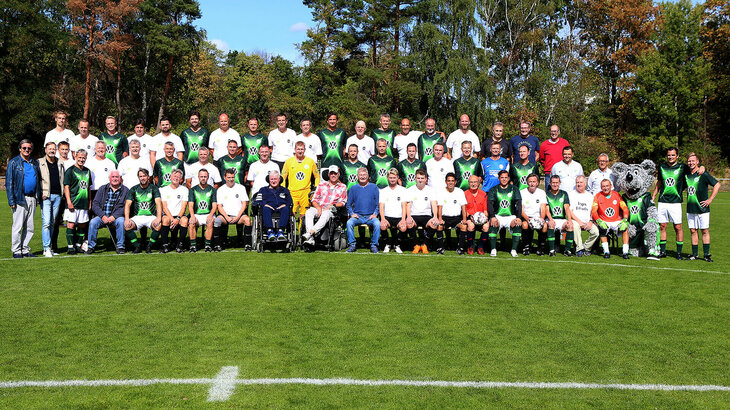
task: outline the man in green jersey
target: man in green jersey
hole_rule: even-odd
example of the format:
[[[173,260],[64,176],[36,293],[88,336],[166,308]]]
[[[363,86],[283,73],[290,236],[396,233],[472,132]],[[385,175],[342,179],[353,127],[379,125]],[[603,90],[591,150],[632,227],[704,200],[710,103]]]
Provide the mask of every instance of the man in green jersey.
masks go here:
[[[549,251],[549,256],[555,256],[556,242],[559,245],[560,236],[555,237],[555,231],[566,232],[566,241],[564,251],[565,256],[572,256],[573,238],[572,214],[570,208],[570,202],[568,194],[564,191],[560,189],[561,182],[560,177],[556,175],[552,175],[550,179],[550,187],[546,194],[548,208],[547,217],[547,222],[543,228],[547,233],[547,240]]]
[[[64,217],[67,223],[66,235],[68,247],[68,254],[72,255],[81,251],[81,245],[84,241],[85,233],[88,225],[90,204],[91,171],[84,166],[87,156],[85,149],[79,149],[76,153],[75,163],[74,166],[65,171],[63,180],[66,203],[66,209]]]
[[[469,189],[469,178],[474,175],[482,177],[483,170],[479,158],[473,155],[472,145],[471,141],[464,140],[461,145],[462,156],[453,161],[453,166],[457,181],[457,187],[460,189],[465,190]]]
[[[262,145],[268,146],[268,141],[267,136],[259,131],[259,120],[255,117],[251,117],[248,121],[248,127],[249,131],[241,136],[243,155],[245,158],[247,167],[260,159],[259,154],[259,150]]]
[[[327,115],[327,128],[322,130],[317,133],[320,139],[322,151],[321,169],[334,165],[342,167],[343,159],[347,153],[346,141],[347,137],[346,132],[342,129],[337,127],[338,121],[338,116],[334,112]]]
[[[153,172],[155,183],[158,187],[163,187],[169,185],[171,180],[171,174],[174,169],[181,169],[184,173],[184,165],[182,161],[174,156],[175,152],[174,142],[169,141],[164,144],[164,157],[156,161]]]
[[[438,141],[445,144],[446,140],[442,132],[436,132],[436,124],[434,118],[428,118],[425,123],[425,132],[418,137],[417,143],[419,159],[425,163],[434,156],[433,150],[434,146]]]
[[[227,148],[228,154],[225,156],[218,159],[215,164],[219,171],[221,176],[225,175],[225,171],[228,169],[234,169],[235,173],[235,183],[241,184],[243,185],[245,181],[246,161],[244,157],[236,152],[240,151],[238,145],[234,139],[228,142]]]
[[[353,144],[348,147],[347,158],[342,164],[343,171],[341,175],[341,181],[347,186],[347,190],[358,183],[357,170],[361,168],[366,168],[366,165],[357,159],[358,158],[359,150],[356,144]]]
[[[416,157],[417,153],[417,147],[415,143],[410,143],[407,147],[407,157],[402,161],[398,162],[396,169],[398,170],[399,174],[400,184],[407,189],[416,184],[416,171],[420,169],[426,170],[425,163]]]
[[[205,252],[212,252],[212,239],[214,227],[215,215],[217,207],[217,192],[215,188],[207,183],[209,175],[207,169],[201,169],[198,174],[199,184],[193,187],[189,190],[188,203],[188,208],[190,216],[189,221],[188,230],[190,241],[190,252],[193,253],[197,252],[196,237],[198,227],[205,227],[204,237],[205,239]]]
[[[184,130],[180,135],[184,148],[183,160],[187,165],[192,164],[198,161],[200,147],[207,147],[209,143],[209,137],[210,135],[207,129],[200,126],[200,113],[196,111],[191,111],[189,114],[189,119],[190,127]]]
[[[687,163],[689,170],[685,175],[685,179],[687,187],[687,213],[688,225],[691,232],[692,254],[688,259],[693,260],[698,259],[698,251],[699,241],[697,229],[701,230],[702,236],[704,260],[708,262],[712,262],[710,251],[710,236],[709,229],[710,211],[709,206],[717,195],[720,189],[720,183],[707,172],[700,174],[699,170],[700,158],[694,153],[690,153],[687,159]],[[708,185],[713,187],[712,193],[708,196]]]
[[[393,147],[393,143],[395,136],[395,131],[389,128],[391,121],[390,115],[386,113],[381,115],[379,121],[380,127],[371,131],[370,136],[373,140],[373,143],[377,143],[378,139],[384,139],[387,143],[387,155],[394,157]]]
[[[99,139],[100,141],[104,141],[106,145],[106,157],[110,159],[114,164],[115,166],[118,165],[122,158],[127,157],[129,149],[127,137],[122,133],[117,131],[117,125],[116,118],[112,116],[107,116],[105,120],[106,131],[100,134]]]
[[[688,171],[687,165],[678,162],[678,148],[672,147],[667,150],[667,162],[659,165],[658,176],[656,185],[652,195],[652,202],[659,193],[657,209],[657,221],[660,225],[660,258],[666,257],[666,244],[667,236],[666,231],[667,223],[671,222],[674,226],[676,237],[677,260],[682,260],[683,237],[682,220],[682,209],[681,205],[683,200],[682,193],[685,188],[685,176]],[[704,167],[699,167],[698,174],[704,173]]]
[[[529,157],[530,151],[529,146],[525,144],[520,146],[518,149],[519,161],[515,163],[511,166],[509,171],[512,183],[517,186],[521,190],[528,188],[527,177],[531,174],[538,174],[539,172],[537,164],[529,161]]]
[[[490,189],[487,199],[487,209],[490,222],[489,235],[492,249],[491,250],[490,256],[497,256],[497,237],[500,230],[504,229],[510,231],[512,235],[512,242],[511,257],[518,257],[517,249],[519,245],[522,229],[522,221],[520,217],[522,213],[521,195],[517,186],[511,184],[508,170],[501,170],[498,174],[499,184]]]
[[[395,167],[395,161],[392,157],[387,155],[387,142],[383,139],[381,139],[376,142],[377,155],[371,157],[368,161],[367,167],[371,182],[375,184],[379,190],[388,186],[387,176],[388,170]]]
[[[162,206],[160,194],[158,187],[151,183],[149,172],[145,169],[139,169],[138,174],[139,184],[130,189],[125,204],[125,223],[126,237],[134,247],[133,253],[138,254],[141,250],[141,245],[137,237],[135,232],[145,227],[153,230],[146,248],[146,253],[152,253],[152,247],[156,242],[158,238],[162,220]]]

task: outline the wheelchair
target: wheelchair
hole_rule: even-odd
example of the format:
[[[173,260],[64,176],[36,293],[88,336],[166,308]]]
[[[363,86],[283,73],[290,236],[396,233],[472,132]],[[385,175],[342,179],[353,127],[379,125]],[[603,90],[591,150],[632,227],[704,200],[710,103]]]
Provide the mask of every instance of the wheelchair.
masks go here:
[[[266,238],[266,230],[263,225],[263,208],[261,205],[261,194],[256,194],[253,201],[252,208],[252,236],[253,248],[260,253],[269,250],[273,252],[280,250],[285,253],[293,252],[298,248],[299,236],[297,233],[297,227],[298,218],[292,214],[288,215],[289,221],[289,227],[283,240],[275,240],[271,241]],[[274,230],[278,230],[282,216],[277,211],[272,214]]]
[[[337,212],[332,217],[324,228],[314,236],[315,245],[311,245],[307,244],[302,241],[301,248],[307,252],[313,252],[316,250],[323,250],[331,252],[340,251],[347,248],[347,241],[345,224],[346,224],[348,217],[345,207],[337,208]],[[318,218],[314,218],[316,223]],[[302,227],[303,232],[306,228]]]

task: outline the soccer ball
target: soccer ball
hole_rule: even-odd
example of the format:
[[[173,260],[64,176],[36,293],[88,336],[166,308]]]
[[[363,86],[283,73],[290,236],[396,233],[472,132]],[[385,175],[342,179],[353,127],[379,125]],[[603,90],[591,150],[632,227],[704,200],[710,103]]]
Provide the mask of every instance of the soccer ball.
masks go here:
[[[544,220],[537,218],[530,218],[529,223],[529,224],[531,228],[536,230],[542,228],[544,225]]]
[[[88,241],[84,241],[81,246],[81,249],[84,253],[85,252],[88,250]]]
[[[478,212],[473,215],[473,220],[476,225],[482,225],[486,223],[487,221],[487,217],[484,213],[480,212]]]

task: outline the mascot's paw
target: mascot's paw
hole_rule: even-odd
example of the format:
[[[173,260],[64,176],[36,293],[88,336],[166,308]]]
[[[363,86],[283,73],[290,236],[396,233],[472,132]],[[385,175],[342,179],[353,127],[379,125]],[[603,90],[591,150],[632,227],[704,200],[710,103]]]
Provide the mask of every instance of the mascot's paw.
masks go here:
[[[631,237],[635,237],[637,233],[637,230],[635,225],[629,225],[628,228],[629,236]],[[634,256],[636,256],[635,254]]]
[[[639,250],[634,248],[630,249],[630,255],[634,257],[636,257],[640,256]]]
[[[644,225],[644,231],[648,233],[657,233],[659,230],[659,224],[654,221],[650,220],[647,224]]]

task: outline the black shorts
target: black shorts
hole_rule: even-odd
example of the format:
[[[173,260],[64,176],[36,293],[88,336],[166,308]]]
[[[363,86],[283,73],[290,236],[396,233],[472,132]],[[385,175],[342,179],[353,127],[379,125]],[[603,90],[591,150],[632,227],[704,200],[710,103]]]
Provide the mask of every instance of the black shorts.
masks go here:
[[[443,216],[444,224],[444,229],[450,229],[454,228],[462,222],[462,217],[460,216]]]
[[[401,218],[395,217],[389,217],[385,216],[385,220],[390,224],[390,228],[391,228],[395,229],[400,222],[401,220]]]
[[[421,215],[419,216],[412,216],[412,218],[416,224],[416,228],[420,227],[425,229],[427,224],[429,223],[427,222],[433,218],[433,217],[429,215]],[[430,226],[429,229],[431,229]]]

